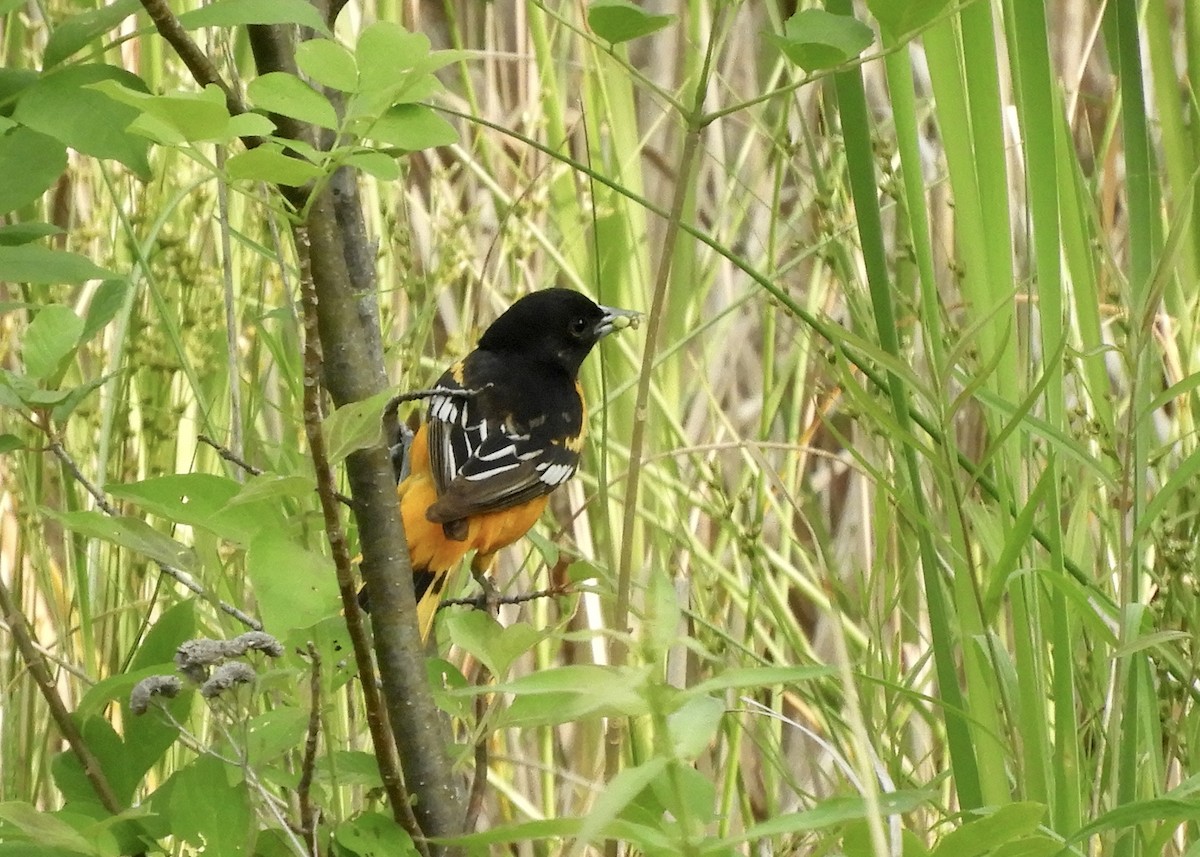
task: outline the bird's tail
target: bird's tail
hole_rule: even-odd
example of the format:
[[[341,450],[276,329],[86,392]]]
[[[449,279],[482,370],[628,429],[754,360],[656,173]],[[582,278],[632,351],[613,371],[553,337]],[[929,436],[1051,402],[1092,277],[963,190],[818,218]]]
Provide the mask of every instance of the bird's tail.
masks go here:
[[[448,578],[448,570],[435,571],[424,568],[413,570],[414,592],[417,603],[418,624],[423,641],[428,639]]]
[[[447,579],[447,571],[432,571],[427,568],[413,568],[414,595],[417,602],[418,625],[423,639],[427,641]],[[365,585],[359,590],[358,600],[360,606],[366,613],[371,611],[368,589]]]

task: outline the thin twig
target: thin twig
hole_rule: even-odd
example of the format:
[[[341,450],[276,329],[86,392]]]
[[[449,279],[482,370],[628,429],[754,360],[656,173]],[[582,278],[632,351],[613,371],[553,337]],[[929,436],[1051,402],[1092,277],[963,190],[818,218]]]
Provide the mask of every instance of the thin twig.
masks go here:
[[[69,674],[85,686],[90,688],[96,684],[96,680],[92,676],[75,664],[68,661],[59,653],[33,640],[33,645],[41,657],[55,668]],[[8,625],[0,619],[0,634],[6,633],[11,634],[12,632]]]
[[[475,830],[481,813],[487,788],[489,762],[488,745],[489,733],[483,727],[488,707],[485,694],[481,693],[475,697],[475,707],[476,727],[479,732],[476,739],[474,750],[474,771],[469,793],[463,828],[464,832],[468,834]],[[474,682],[475,686],[482,686],[488,682],[491,673],[481,661],[477,668]]]
[[[250,463],[205,434],[197,434],[197,440],[213,448],[220,458],[233,464],[251,474],[257,476],[264,475],[266,471]],[[340,502],[349,507],[353,507],[353,499],[342,493],[335,490],[334,497]]]
[[[300,813],[301,833],[309,847],[313,857],[319,857],[319,852],[314,810],[311,798],[311,789],[315,768],[320,722],[321,686],[320,682],[321,658],[312,642],[307,645],[307,653],[311,663],[310,680],[310,708],[305,748],[297,790]]]
[[[437,608],[439,611],[450,606],[469,606],[482,610],[502,605],[516,605],[543,598],[571,594],[572,590],[567,586],[560,586],[511,596],[491,597],[485,592],[475,596],[469,597],[442,600]]]
[[[408,402],[436,396],[445,396],[455,398],[470,398],[478,395],[491,387],[493,383],[489,382],[482,387],[475,389],[469,389],[438,387],[398,394],[388,401],[383,411],[383,418],[394,417],[399,405]]]
[[[155,560],[156,564],[161,571],[199,597],[214,604],[222,611],[251,629],[261,631],[263,627],[261,623],[238,608],[214,596],[197,583],[188,572],[167,563]],[[108,500],[101,490],[87,478],[57,436],[51,435],[48,448],[62,463],[76,480],[93,498],[100,509],[107,514],[114,517],[121,517],[120,513]]]
[[[320,378],[324,359],[317,314],[318,295],[312,272],[311,244],[307,225],[297,224],[294,231],[299,266],[303,314],[304,345],[303,349],[304,383],[303,409],[305,430],[316,475],[326,534],[335,563],[336,575],[346,623],[358,667],[367,721],[383,783],[396,821],[408,831],[419,849],[428,857],[428,846],[414,814],[399,769],[395,745],[388,727],[379,690],[374,678],[373,663],[358,601],[346,536],[340,518],[322,425]]]
[[[231,450],[240,455],[243,449],[241,379],[239,364],[238,329],[230,232],[228,184],[222,181],[217,181],[218,218],[221,253],[223,296],[226,334],[226,357],[229,382],[229,418]],[[216,162],[219,171],[225,172],[226,146],[218,144],[216,148]]]
[[[124,809],[104,774],[102,763],[91,750],[58,691],[57,682],[40,653],[31,628],[24,614],[18,608],[9,589],[0,577],[0,608],[11,636],[27,668],[34,679],[49,709],[51,717],[80,763],[83,773],[105,809],[115,815],[121,813]]]
[[[264,470],[250,463],[233,451],[217,442],[205,434],[197,434],[197,440],[209,446],[215,450],[220,458],[233,464],[252,475],[259,476],[265,474]]]
[[[98,507],[108,515],[116,517],[120,515],[119,511],[110,503],[102,491],[87,478],[72,457],[66,451],[60,439],[51,435],[49,449],[66,467],[73,477],[94,499]]]

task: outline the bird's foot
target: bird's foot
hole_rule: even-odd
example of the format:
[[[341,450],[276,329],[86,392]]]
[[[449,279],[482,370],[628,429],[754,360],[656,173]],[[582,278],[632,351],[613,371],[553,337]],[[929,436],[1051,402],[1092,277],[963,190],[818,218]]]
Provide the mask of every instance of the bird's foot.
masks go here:
[[[499,591],[486,573],[472,569],[472,575],[482,590],[473,602],[476,609],[485,610],[493,615],[497,614],[501,598]]]

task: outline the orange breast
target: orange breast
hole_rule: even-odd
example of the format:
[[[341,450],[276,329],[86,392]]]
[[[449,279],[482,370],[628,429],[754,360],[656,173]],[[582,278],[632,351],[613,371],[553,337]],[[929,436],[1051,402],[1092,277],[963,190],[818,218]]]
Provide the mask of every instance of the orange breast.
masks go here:
[[[519,540],[536,522],[545,508],[548,498],[543,496],[520,506],[474,516],[469,519],[467,537],[460,542],[446,538],[442,525],[427,520],[426,511],[437,498],[436,488],[430,469],[426,426],[422,425],[414,438],[411,451],[412,473],[397,487],[413,567],[436,572],[450,570],[471,550],[477,551],[476,569],[483,570],[495,552]]]

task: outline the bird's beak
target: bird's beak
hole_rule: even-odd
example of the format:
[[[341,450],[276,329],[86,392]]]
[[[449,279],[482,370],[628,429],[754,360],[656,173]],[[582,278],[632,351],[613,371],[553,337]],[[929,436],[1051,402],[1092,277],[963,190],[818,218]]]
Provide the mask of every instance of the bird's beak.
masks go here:
[[[638,328],[642,316],[640,312],[605,306],[599,306],[604,314],[595,327],[595,336],[597,340],[611,333],[629,327]]]

